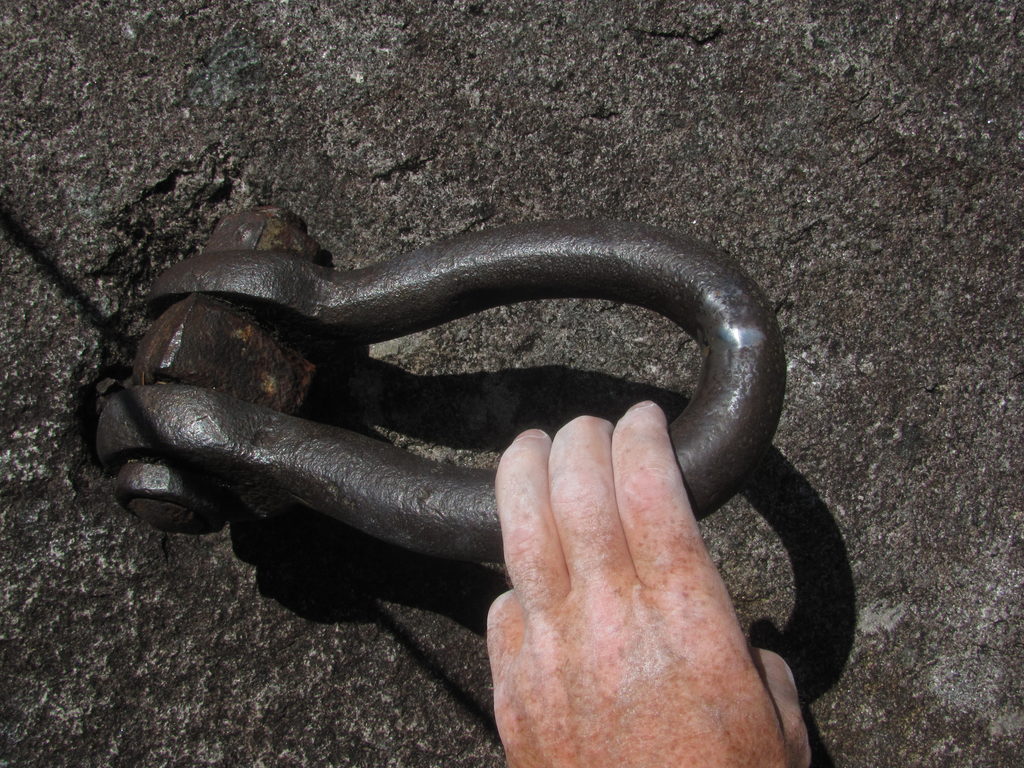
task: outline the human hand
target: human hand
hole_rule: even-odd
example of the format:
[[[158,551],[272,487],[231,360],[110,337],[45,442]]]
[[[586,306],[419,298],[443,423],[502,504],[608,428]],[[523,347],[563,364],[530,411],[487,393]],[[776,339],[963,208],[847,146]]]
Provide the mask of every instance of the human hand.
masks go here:
[[[487,638],[495,692],[495,717],[511,768],[742,766],[805,768],[811,760],[795,684],[785,660],[771,652],[750,647],[740,629],[728,593],[705,547],[689,503],[661,410],[649,402],[629,410],[616,425],[591,417],[579,417],[558,432],[553,441],[536,429],[524,433],[506,450],[499,465],[496,488],[506,564],[514,588],[494,601],[489,614]]]

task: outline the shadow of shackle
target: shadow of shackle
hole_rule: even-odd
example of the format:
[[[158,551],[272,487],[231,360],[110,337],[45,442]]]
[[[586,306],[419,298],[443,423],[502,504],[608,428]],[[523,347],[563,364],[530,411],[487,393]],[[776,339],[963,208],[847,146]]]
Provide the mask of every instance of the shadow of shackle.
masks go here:
[[[258,589],[301,616],[318,622],[376,622],[392,632],[431,673],[494,732],[490,703],[459,687],[381,608],[381,602],[405,605],[447,616],[478,635],[484,635],[488,606],[508,585],[499,569],[479,564],[436,559],[397,548],[306,509],[284,517],[258,523],[232,524],[232,541],[238,557],[257,566]],[[449,448],[500,452],[520,429],[538,426],[552,431],[580,413],[586,413],[615,421],[629,404],[649,398],[670,414],[681,413],[688,400],[677,393],[603,374],[555,366],[453,375],[420,376],[379,360],[348,358],[343,379],[324,370],[323,387],[312,406],[319,420],[377,435],[366,423]],[[751,644],[782,654],[794,672],[808,726],[815,768],[833,766],[808,706],[839,681],[852,648],[856,618],[854,582],[842,534],[823,500],[794,466],[773,446],[741,493],[777,534],[791,561],[795,592],[794,609],[781,630],[768,620],[755,621],[750,629]],[[503,397],[508,407],[496,414]]]

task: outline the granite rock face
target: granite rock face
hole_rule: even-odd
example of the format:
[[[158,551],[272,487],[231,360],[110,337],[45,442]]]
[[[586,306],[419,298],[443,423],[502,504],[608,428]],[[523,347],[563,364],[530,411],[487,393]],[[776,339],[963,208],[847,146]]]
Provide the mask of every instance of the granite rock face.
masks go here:
[[[752,639],[790,659],[814,723],[816,766],[1006,766],[1017,760],[1024,729],[1022,624],[1024,477],[1024,269],[1020,183],[1024,162],[1024,73],[1018,3],[751,3],[743,4],[296,2],[43,2],[0,10],[0,250],[0,542],[0,765],[183,765],[500,766],[482,630],[488,602],[505,588],[500,569],[411,556],[307,514],[202,537],[163,536],[118,509],[92,451],[95,383],[123,373],[147,321],[143,298],[155,275],[198,248],[219,216],[257,203],[283,204],[303,214],[340,269],[367,264],[460,231],[517,221],[579,216],[638,220],[680,229],[724,248],[748,268],[775,303],[790,359],[787,404],[774,449],[745,492],[702,524]],[[497,309],[373,348],[340,396],[352,398],[353,418],[402,446],[442,460],[487,466],[521,427],[556,427],[582,411],[614,418],[634,401],[651,396],[674,414],[695,382],[695,345],[655,314],[596,301],[551,301]]]

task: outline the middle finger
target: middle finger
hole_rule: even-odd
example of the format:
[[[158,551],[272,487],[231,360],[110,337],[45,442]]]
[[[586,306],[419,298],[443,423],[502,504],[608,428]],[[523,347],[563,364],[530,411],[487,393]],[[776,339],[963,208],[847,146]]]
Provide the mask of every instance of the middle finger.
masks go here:
[[[556,525],[569,573],[571,589],[596,583],[607,584],[621,584],[624,579],[636,579],[635,573],[616,505],[611,446],[612,425],[606,421],[592,417],[580,417],[563,427],[553,439],[549,461],[551,511]]]

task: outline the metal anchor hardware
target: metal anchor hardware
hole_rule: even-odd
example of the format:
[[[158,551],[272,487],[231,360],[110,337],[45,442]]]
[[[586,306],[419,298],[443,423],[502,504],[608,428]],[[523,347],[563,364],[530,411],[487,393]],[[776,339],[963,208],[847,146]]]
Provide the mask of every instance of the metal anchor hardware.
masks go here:
[[[604,298],[646,307],[667,316],[699,342],[703,357],[700,381],[686,409],[671,425],[673,444],[696,511],[707,514],[736,492],[772,440],[782,407],[786,366],[778,326],[759,289],[737,265],[707,246],[661,228],[622,222],[566,221],[512,226],[459,236],[359,270],[337,271],[314,263],[319,248],[300,219],[280,208],[259,208],[220,220],[203,252],[169,269],[154,285],[150,303],[163,310],[140,345],[133,369],[133,385],[109,399],[100,417],[96,447],[105,466],[119,469],[114,495],[130,510],[162,529],[199,533],[220,526],[225,518],[264,517],[299,503],[410,550],[446,557],[486,561],[501,560],[500,530],[495,509],[492,471],[438,465],[361,434],[302,418],[300,408],[315,374],[313,365],[251,317],[267,318],[310,339],[329,339],[340,347],[370,343],[406,334],[501,304],[541,298]]]

